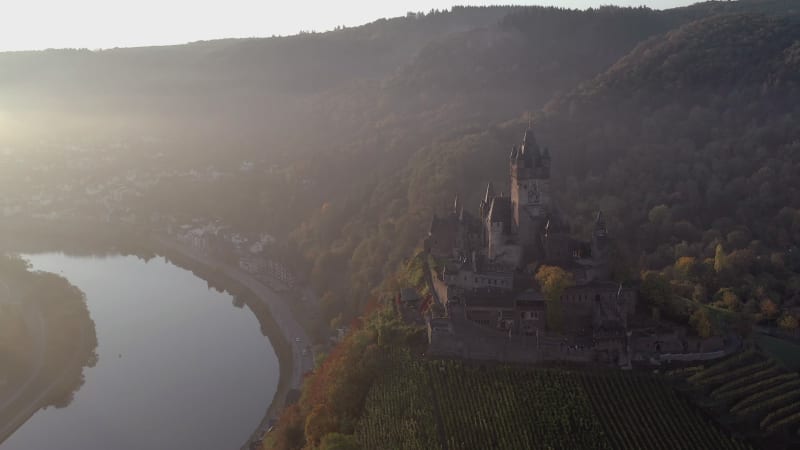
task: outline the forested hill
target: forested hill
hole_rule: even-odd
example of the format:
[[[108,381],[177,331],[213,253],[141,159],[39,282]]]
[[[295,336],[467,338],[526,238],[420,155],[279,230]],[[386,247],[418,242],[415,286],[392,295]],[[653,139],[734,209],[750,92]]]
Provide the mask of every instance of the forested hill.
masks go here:
[[[543,139],[558,141],[560,170],[579,180],[568,195],[604,200],[611,216],[617,217],[619,227],[640,236],[639,247],[652,249],[664,241],[653,236],[648,210],[663,203],[670,207],[670,220],[687,226],[683,233],[672,238],[691,243],[711,230],[726,234],[736,229],[747,229],[748,237],[778,249],[797,242],[775,228],[780,222],[776,216],[785,207],[800,207],[797,182],[800,132],[793,120],[800,111],[797,101],[800,97],[800,22],[793,18],[772,18],[756,15],[723,15],[695,22],[640,45],[608,71],[548,105],[542,121]],[[664,261],[651,260],[648,267],[663,266]]]
[[[777,242],[753,218],[769,217],[762,226],[774,226],[778,205],[793,205],[793,191],[778,185],[793,174],[794,51],[796,2],[792,0],[746,0],[735,2],[709,2],[665,11],[609,7],[580,11],[547,8],[462,8],[379,21],[359,27],[281,38],[211,41],[178,46],[100,51],[62,50],[0,54],[0,89],[5,117],[34,132],[72,127],[82,136],[93,133],[151,135],[163,138],[167,164],[202,167],[238,164],[244,159],[278,167],[273,176],[252,176],[188,186],[168,186],[141,199],[140,209],[216,218],[244,229],[263,230],[290,237],[299,271],[307,271],[324,299],[324,320],[357,315],[370,292],[418,244],[434,211],[445,209],[457,192],[474,207],[487,180],[505,190],[507,149],[518,141],[530,115],[536,115],[540,138],[553,150],[558,200],[571,220],[580,225],[598,206],[606,210],[614,234],[629,236],[626,265],[633,269],[665,267],[684,254],[706,255],[716,233],[737,242],[759,240],[773,250]],[[650,221],[651,210],[662,205],[669,210],[669,224]],[[793,223],[785,210],[780,223]]]
[[[762,239],[762,255],[779,251],[778,242],[765,236],[781,206],[793,205],[797,197],[791,189],[780,190],[764,204],[755,196],[764,180],[750,178],[769,162],[788,177],[793,173],[776,162],[794,161],[790,131],[794,106],[791,53],[796,30],[788,2],[741,2],[740,8],[769,7],[770,15],[728,13],[737,5],[723,7],[725,14],[689,21],[721,5],[715,4],[657,13],[648,10],[610,9],[580,13],[535,9],[508,15],[496,28],[464,33],[429,46],[394,81],[407,83],[421,94],[397,102],[416,112],[403,121],[397,112],[379,129],[401,144],[380,155],[392,165],[379,180],[359,185],[358,195],[338,197],[316,212],[296,236],[301,245],[315,255],[315,272],[321,285],[334,286],[339,278],[324,280],[324,266],[348,264],[351,277],[344,282],[361,300],[369,283],[392,270],[424,234],[432,212],[444,210],[458,192],[468,205],[477,205],[487,180],[506,190],[508,149],[519,140],[528,117],[520,118],[524,103],[535,112],[542,94],[563,90],[537,118],[537,131],[554,153],[554,180],[560,204],[581,234],[598,207],[606,211],[616,236],[628,236],[620,253],[628,277],[643,269],[664,269],[682,256],[711,257],[720,242],[728,253]],[[649,211],[662,205],[671,209],[669,224],[652,224]],[[529,41],[508,28],[542,34]],[[540,47],[562,36],[552,54]],[[773,298],[787,294],[783,287],[773,283]],[[440,63],[452,57],[455,65],[451,73]],[[673,31],[652,35],[647,30],[672,27]],[[439,101],[428,108],[421,106],[430,96]],[[709,284],[708,301],[717,293],[716,285]],[[608,58],[586,56],[585,47]],[[777,183],[772,179],[763,192],[768,195]],[[322,239],[333,243],[329,248],[316,247]],[[412,123],[417,132],[410,136],[403,135]],[[754,224],[765,213],[771,219]],[[547,25],[560,21],[574,26]],[[626,31],[613,31],[626,22]],[[586,81],[575,89],[586,72]],[[781,5],[788,14],[778,14]]]
[[[696,21],[642,43],[605,72],[550,102],[536,118],[538,138],[552,149],[554,165],[554,186],[560,207],[579,224],[588,224],[597,209],[603,210],[618,241],[618,277],[638,277],[641,270],[656,270],[672,291],[697,302],[736,312],[744,312],[763,322],[797,326],[784,312],[800,304],[800,129],[796,124],[800,109],[800,21],[795,17],[769,17],[755,14],[723,15]],[[483,133],[465,136],[438,145],[421,160],[441,161],[448,154],[467,158],[457,167],[475,167],[484,158],[500,158],[503,152],[488,153],[485,148],[505,148],[520,136],[527,120],[523,117]],[[472,199],[480,195],[481,186],[463,185]],[[502,180],[506,168],[499,164],[491,177]],[[573,232],[587,232],[579,226]],[[448,170],[446,164],[435,170]]]
[[[692,325],[699,335],[722,334],[732,323],[749,331],[748,321],[796,330],[800,291],[800,90],[799,77],[800,20],[792,15],[730,14],[726,13],[679,24],[670,31],[643,40],[611,64],[533,113],[464,128],[452,127],[419,146],[403,164],[370,183],[366,193],[333,199],[309,219],[294,237],[310,255],[315,254],[314,279],[326,286],[336,286],[336,280],[324,279],[325,267],[349,266],[351,292],[362,292],[423,236],[432,212],[447,209],[455,193],[475,208],[488,180],[507,192],[507,150],[521,139],[529,118],[533,117],[538,141],[550,149],[553,160],[553,189],[556,203],[575,226],[571,230],[585,238],[598,207],[603,210],[615,241],[616,278],[641,278],[642,307],[657,306],[660,315]],[[400,447],[436,447],[435,419],[406,420],[401,426],[413,432],[393,434],[387,426],[405,417],[426,417],[424,402],[408,400],[417,392],[431,393],[429,386],[415,381],[414,374],[435,377],[448,369],[424,371],[416,360],[407,372],[393,373],[375,357],[415,341],[406,329],[389,334],[371,323],[355,331],[308,381],[305,396],[283,414],[265,449],[335,448]],[[521,444],[498,444],[519,437],[500,418],[499,425],[488,425],[498,414],[469,429],[498,447],[518,448]],[[472,420],[488,405],[485,399],[455,406],[439,403],[447,423],[460,414]],[[414,257],[388,287],[407,286],[424,279],[420,262]],[[450,448],[474,448],[464,427],[453,427],[458,437],[447,441]],[[496,368],[473,371],[498,380]],[[387,374],[393,385],[385,388],[376,374]],[[710,448],[740,445],[716,441]],[[405,436],[413,436],[425,444],[408,443]],[[451,389],[453,376],[440,386]],[[548,435],[537,430],[538,443]]]
[[[85,49],[59,49],[0,53],[0,81],[4,88],[38,87],[50,94],[63,94],[57,89],[70,88],[80,94],[107,95],[159,94],[157,87],[171,88],[184,95],[195,95],[197,87],[228,91],[235,89],[262,89],[286,92],[311,92],[325,90],[355,78],[382,78],[406,61],[430,41],[451,33],[489,26],[518,7],[456,8],[450,11],[379,20],[360,26],[319,33],[305,33],[284,37],[231,39],[200,41],[188,44],[155,47],[121,48],[96,51]],[[247,84],[234,86],[233,81]]]
[[[244,135],[253,146],[275,153],[282,142],[301,145],[293,136],[307,132],[314,108],[309,105],[322,93],[338,91],[346,94],[355,81],[381,80],[412,58],[424,45],[448,34],[492,25],[517,7],[456,8],[451,11],[436,11],[377,21],[361,26],[320,33],[302,33],[296,36],[203,41],[182,45],[101,50],[73,49],[0,53],[0,91],[6,113],[20,118],[19,128],[41,135],[66,130],[85,134],[88,123],[96,126],[89,131],[112,127],[119,133],[159,135],[163,137],[186,136],[189,131],[204,135],[198,142],[216,136],[216,144],[232,142],[232,136]],[[35,126],[43,115],[48,122],[48,127]]]

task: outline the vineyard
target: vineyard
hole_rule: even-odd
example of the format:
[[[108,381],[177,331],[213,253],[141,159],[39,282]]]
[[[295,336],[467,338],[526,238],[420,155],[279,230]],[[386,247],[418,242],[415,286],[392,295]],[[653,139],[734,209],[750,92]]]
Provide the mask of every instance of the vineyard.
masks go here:
[[[800,376],[776,361],[755,350],[748,350],[711,365],[683,369],[669,373],[675,378],[684,380],[688,386],[704,399],[707,407],[739,430],[748,430],[754,440],[764,439],[774,445],[774,442],[781,442],[784,447],[799,444],[797,436],[800,431]]]
[[[565,448],[594,449],[746,449],[747,445],[728,436],[671,389],[664,379],[652,375],[599,370],[535,369],[510,366],[482,366],[456,361],[416,360],[406,355],[395,355],[386,366],[385,373],[371,388],[357,434],[363,447],[371,449],[542,449]]]

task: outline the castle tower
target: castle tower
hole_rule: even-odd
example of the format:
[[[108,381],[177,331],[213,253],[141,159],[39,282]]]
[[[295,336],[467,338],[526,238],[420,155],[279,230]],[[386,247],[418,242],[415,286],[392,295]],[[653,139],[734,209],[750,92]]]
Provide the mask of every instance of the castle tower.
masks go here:
[[[505,241],[504,237],[510,230],[510,225],[509,197],[504,197],[502,194],[493,198],[489,207],[489,211],[485,220],[484,231],[487,247],[487,254],[488,258],[493,259],[498,256]]]
[[[610,239],[608,235],[605,219],[602,211],[598,211],[595,221],[594,228],[592,233],[591,250],[591,256],[593,263],[593,268],[591,278],[605,280],[609,278],[611,274],[609,265]]]
[[[592,235],[592,246],[591,250],[593,259],[600,261],[602,261],[606,259],[609,243],[609,241],[606,224],[602,211],[598,211],[595,221],[594,228]]]
[[[524,246],[536,245],[543,230],[547,215],[551,208],[550,185],[550,152],[546,149],[542,152],[537,142],[531,124],[525,133],[521,146],[513,148],[510,157],[511,203],[513,218],[513,229],[517,233],[520,244]]]

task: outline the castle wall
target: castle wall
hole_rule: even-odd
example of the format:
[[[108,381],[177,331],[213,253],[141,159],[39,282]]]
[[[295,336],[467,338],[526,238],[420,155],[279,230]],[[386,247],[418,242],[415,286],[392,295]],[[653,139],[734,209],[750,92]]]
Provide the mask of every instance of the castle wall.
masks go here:
[[[513,273],[509,272],[498,272],[476,273],[469,270],[462,269],[457,273],[451,274],[447,274],[444,281],[447,284],[470,290],[481,288],[488,288],[506,291],[513,289]]]

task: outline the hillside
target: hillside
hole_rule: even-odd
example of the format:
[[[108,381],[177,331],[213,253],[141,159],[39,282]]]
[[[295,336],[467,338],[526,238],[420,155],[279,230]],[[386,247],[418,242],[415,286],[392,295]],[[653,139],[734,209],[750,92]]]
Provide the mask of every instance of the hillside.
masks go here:
[[[724,15],[695,22],[645,42],[599,76],[551,102],[537,121],[537,132],[553,152],[557,198],[564,212],[576,222],[587,223],[598,207],[606,212],[613,235],[628,236],[619,249],[619,277],[633,276],[642,269],[669,270],[682,257],[693,258],[692,275],[673,274],[683,295],[709,303],[721,300],[722,288],[732,287],[741,306],[750,302],[747,311],[757,313],[764,299],[792,306],[798,287],[796,252],[790,250],[798,241],[797,129],[792,118],[797,114],[796,57],[797,22],[793,19],[750,15]],[[522,119],[436,139],[416,152],[401,170],[371,188],[356,204],[361,208],[344,215],[352,224],[342,228],[345,233],[362,228],[367,236],[356,243],[351,265],[357,284],[380,276],[380,266],[391,267],[399,248],[409,248],[422,236],[433,211],[444,209],[458,192],[468,205],[476,205],[486,180],[504,189],[507,149],[519,140],[527,120]],[[729,262],[723,275],[711,277],[718,243]],[[382,225],[370,233],[365,217]],[[746,273],[754,276],[742,285],[733,282]],[[332,203],[332,212],[348,204]],[[325,224],[319,214],[312,223]],[[352,249],[342,242],[333,248]]]
[[[699,21],[642,44],[605,73],[548,105],[542,118],[542,135],[561,144],[560,169],[576,181],[563,184],[564,205],[574,215],[590,215],[591,204],[598,205],[615,218],[617,233],[630,237],[625,246],[635,268],[660,270],[675,282],[681,295],[703,303],[720,302],[727,288],[733,293],[725,309],[763,315],[756,319],[778,319],[769,303],[792,307],[798,300],[798,209],[798,139],[800,131],[794,124],[798,97],[797,55],[800,26],[796,19],[743,15],[726,15]]]
[[[327,196],[319,199],[326,207],[313,212],[293,237],[307,256],[317,288],[362,303],[372,287],[395,268],[398,262],[419,242],[434,211],[450,203],[456,191],[465,196],[468,205],[477,205],[478,199],[474,181],[504,178],[506,151],[516,141],[518,128],[497,125],[543,106],[556,91],[570,92],[584,79],[607,69],[643,40],[685,22],[694,14],[657,13],[649,9],[607,8],[584,12],[549,8],[530,8],[508,15],[495,26],[450,35],[430,44],[355,108],[366,114],[358,135],[365,134],[343,153],[330,152],[315,158],[320,171],[325,173]],[[326,273],[324,267],[348,265],[350,278]]]
[[[0,94],[4,99],[4,112],[19,118],[17,124],[26,131],[55,137],[64,132],[100,134],[111,128],[119,135],[147,134],[177,139],[189,132],[203,136],[191,142],[195,145],[212,136],[218,142],[241,147],[261,140],[258,150],[274,154],[285,147],[273,148],[293,136],[304,132],[296,126],[299,120],[310,126],[314,110],[311,104],[323,92],[346,89],[358,80],[381,80],[411,58],[428,42],[451,33],[489,26],[515,8],[511,7],[455,8],[451,11],[380,20],[362,26],[321,33],[308,33],[286,37],[217,40],[170,46],[113,49],[98,51],[75,49],[0,53]],[[56,116],[62,124],[40,127],[36,122]],[[241,134],[245,135],[244,143],[231,140]]]
[[[507,149],[518,141],[530,114],[548,105],[537,118],[537,131],[554,152],[557,197],[567,217],[581,223],[600,206],[606,211],[612,233],[631,237],[619,251],[619,276],[635,276],[640,269],[664,270],[684,255],[701,260],[714,256],[720,243],[726,256],[757,241],[761,247],[735,255],[732,265],[764,277],[735,293],[745,304],[761,286],[756,298],[788,296],[794,255],[775,255],[779,246],[794,242],[794,221],[796,204],[793,129],[796,64],[794,2],[786,0],[753,1],[711,2],[666,11],[607,7],[582,12],[550,8],[464,8],[375,22],[361,27],[283,38],[212,41],[179,46],[101,51],[69,50],[0,54],[0,92],[5,98],[4,110],[20,134],[47,130],[46,136],[129,137],[148,142],[147,152],[166,154],[159,165],[184,169],[236,166],[243,160],[256,160],[270,171],[200,184],[174,180],[138,199],[134,207],[145,215],[155,211],[191,217],[219,218],[237,227],[289,236],[296,270],[307,273],[324,299],[324,320],[357,316],[373,289],[418,245],[433,212],[445,208],[458,191],[469,205],[477,205],[482,183],[491,180],[504,190]],[[706,283],[698,297],[716,295],[719,281]],[[692,298],[696,279],[681,292]],[[720,77],[713,86],[705,77]],[[147,158],[130,164],[151,164]]]

